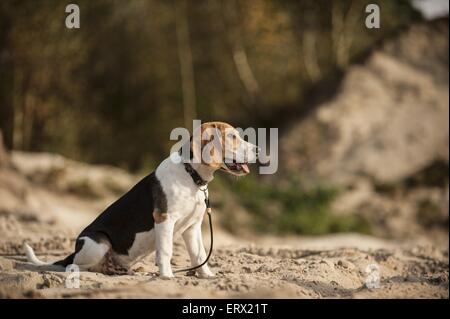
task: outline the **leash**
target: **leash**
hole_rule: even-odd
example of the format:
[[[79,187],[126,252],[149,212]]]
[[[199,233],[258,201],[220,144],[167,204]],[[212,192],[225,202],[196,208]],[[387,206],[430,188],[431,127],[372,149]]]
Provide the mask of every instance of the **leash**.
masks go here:
[[[198,188],[204,193],[205,196],[206,212],[208,216],[210,232],[210,247],[209,252],[204,262],[196,266],[184,269],[181,269],[173,271],[173,273],[186,272],[191,272],[201,267],[207,263],[211,256],[213,249],[213,230],[211,214],[212,212],[210,205],[209,197],[207,193],[207,187],[203,188],[205,189]]]

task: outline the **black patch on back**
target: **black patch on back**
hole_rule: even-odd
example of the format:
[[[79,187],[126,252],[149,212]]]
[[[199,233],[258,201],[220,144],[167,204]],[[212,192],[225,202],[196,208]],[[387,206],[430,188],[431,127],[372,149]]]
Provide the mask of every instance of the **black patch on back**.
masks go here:
[[[137,233],[149,231],[154,227],[153,213],[155,209],[161,212],[167,212],[167,200],[160,183],[154,172],[138,182],[134,187],[106,209],[89,225],[81,232],[78,238],[87,236],[98,242],[99,238],[105,236],[111,244],[112,250],[119,254],[128,255],[128,249],[132,246]]]

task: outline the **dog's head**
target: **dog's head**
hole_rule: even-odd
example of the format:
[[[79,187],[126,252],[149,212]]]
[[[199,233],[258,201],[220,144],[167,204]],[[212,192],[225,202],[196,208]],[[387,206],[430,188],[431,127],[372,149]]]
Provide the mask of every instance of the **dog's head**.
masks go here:
[[[227,123],[221,122],[208,122],[203,124],[194,131],[191,140],[191,146],[192,156],[198,162],[215,170],[219,169],[233,175],[240,176],[247,175],[250,171],[248,165],[249,162],[255,162],[258,154],[258,147],[244,140],[236,129]]]

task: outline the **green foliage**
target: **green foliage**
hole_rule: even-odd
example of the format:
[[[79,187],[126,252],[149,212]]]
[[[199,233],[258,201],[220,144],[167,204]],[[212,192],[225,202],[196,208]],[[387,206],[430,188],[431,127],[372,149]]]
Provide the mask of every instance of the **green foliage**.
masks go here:
[[[432,201],[428,199],[423,199],[418,202],[417,205],[416,217],[420,224],[424,226],[429,228],[434,227],[448,227],[448,214],[442,213],[442,209],[439,205]]]
[[[393,196],[406,192],[410,189],[426,186],[429,187],[435,187],[444,188],[447,186],[449,173],[449,162],[445,160],[435,160],[425,167],[404,179],[395,182],[385,183],[381,183],[374,180],[373,184],[376,191],[384,195]]]
[[[252,213],[255,220],[254,224],[257,230],[263,232],[284,233],[293,233],[309,235],[316,235],[334,232],[347,232],[351,231],[365,233],[370,233],[369,223],[361,217],[353,215],[334,215],[330,208],[331,201],[337,196],[339,191],[334,187],[323,185],[307,187],[298,179],[292,178],[282,187],[277,187],[268,183],[262,183],[255,177],[249,176],[234,182],[230,187],[236,194],[242,204]]]

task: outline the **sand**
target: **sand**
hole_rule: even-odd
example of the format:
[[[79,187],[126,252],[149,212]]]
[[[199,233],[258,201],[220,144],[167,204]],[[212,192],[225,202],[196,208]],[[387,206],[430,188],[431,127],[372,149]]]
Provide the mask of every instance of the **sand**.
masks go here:
[[[79,273],[79,288],[70,288],[73,282],[71,273],[45,267],[37,267],[29,264],[20,252],[24,238],[35,247],[38,254],[43,260],[55,260],[70,252],[73,241],[66,238],[63,232],[61,234],[29,241],[35,236],[23,236],[2,244],[0,248],[0,298],[231,298],[235,297],[268,298],[448,298],[449,281],[448,249],[427,245],[409,245],[393,243],[355,234],[337,235],[314,238],[288,238],[283,245],[278,244],[280,240],[264,239],[255,244],[248,240],[238,240],[220,232],[216,238],[217,244],[210,262],[217,278],[203,279],[177,272],[175,279],[165,280],[159,278],[152,254],[134,267],[135,274],[110,276],[98,273],[84,272]],[[189,265],[187,254],[182,241],[176,240],[172,268],[179,269]]]
[[[123,177],[123,186],[118,182],[112,184],[111,176],[120,176],[114,168],[83,168],[80,164],[65,162],[58,168],[44,169],[37,157],[42,155],[21,154],[31,159],[28,164],[16,159],[14,166],[0,168],[0,298],[231,298],[235,297],[268,298],[449,298],[449,281],[448,232],[438,237],[406,239],[399,241],[388,240],[357,234],[334,234],[316,237],[291,236],[287,237],[261,236],[250,237],[244,230],[240,236],[231,235],[220,228],[218,221],[226,212],[218,210],[213,211],[215,230],[215,247],[209,264],[217,276],[213,279],[202,279],[177,272],[175,279],[167,280],[159,279],[153,253],[134,267],[135,274],[110,276],[99,273],[81,272],[79,278],[79,288],[69,288],[74,282],[72,273],[46,267],[36,267],[27,262],[22,250],[23,242],[30,244],[42,260],[52,261],[60,259],[73,251],[75,237],[88,223],[123,191],[136,181],[137,177]],[[185,246],[180,239],[176,239],[174,247],[173,270],[190,266]],[[102,185],[108,185],[100,195],[89,196],[75,192],[73,185],[83,185],[83,189],[92,182],[90,189],[100,190]],[[209,232],[205,227],[204,236],[205,246],[209,247]],[[57,171],[58,179],[49,179]],[[54,157],[46,155],[55,164]]]

